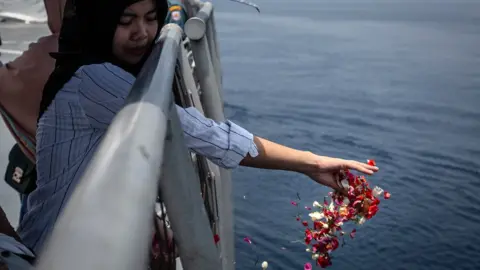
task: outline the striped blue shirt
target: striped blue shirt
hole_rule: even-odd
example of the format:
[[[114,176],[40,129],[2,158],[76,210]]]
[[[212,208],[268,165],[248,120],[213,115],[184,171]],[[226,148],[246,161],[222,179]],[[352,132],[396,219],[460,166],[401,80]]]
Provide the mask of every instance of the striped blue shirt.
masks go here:
[[[49,235],[60,212],[70,196],[105,134],[109,125],[118,111],[122,108],[135,80],[134,76],[120,68],[108,63],[84,66],[79,69],[68,83],[61,89],[48,109],[40,119],[37,131],[37,188],[29,196],[27,202],[27,211],[20,223],[18,232],[26,246],[38,253],[45,239]],[[235,168],[248,153],[254,158],[258,153],[252,134],[230,121],[219,123],[205,117],[195,108],[183,108],[176,106],[181,122],[187,147],[193,151],[208,158],[213,162],[225,168]]]

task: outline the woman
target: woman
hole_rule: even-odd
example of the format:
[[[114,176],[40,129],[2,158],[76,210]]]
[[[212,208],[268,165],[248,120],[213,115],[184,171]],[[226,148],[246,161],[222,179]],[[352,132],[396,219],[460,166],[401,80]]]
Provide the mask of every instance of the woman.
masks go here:
[[[149,54],[167,13],[167,5],[165,0],[88,0],[76,1],[74,16],[78,24],[72,31],[76,31],[77,43],[74,50],[57,55],[57,66],[45,86],[37,132],[37,189],[30,194],[27,212],[21,223],[18,231],[25,244],[36,252],[40,250],[45,239],[52,229],[61,209],[72,193],[116,113],[120,110],[143,63]],[[319,156],[312,153],[293,149],[254,136],[249,132],[229,121],[218,123],[204,117],[194,108],[185,109],[177,107],[187,146],[192,150],[207,157],[218,165],[227,168],[235,168],[238,164],[260,168],[286,170],[303,173],[319,183],[339,190],[338,177],[341,169],[355,169],[367,174],[373,174],[379,168],[358,162]]]

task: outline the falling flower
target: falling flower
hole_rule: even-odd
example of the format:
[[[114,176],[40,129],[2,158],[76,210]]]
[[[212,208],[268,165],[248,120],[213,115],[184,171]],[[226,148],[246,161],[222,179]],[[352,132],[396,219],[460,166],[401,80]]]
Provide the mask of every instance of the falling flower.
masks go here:
[[[362,216],[362,217],[359,218],[357,222],[357,224],[361,225],[365,223],[366,219],[366,218]]]
[[[293,201],[291,201],[291,204],[295,206],[299,205],[298,204],[297,202]]]
[[[375,197],[379,197],[384,191],[383,189],[377,186],[376,185],[372,192],[372,195]]]
[[[312,218],[313,223],[302,220],[300,213],[295,216],[297,220],[301,222],[305,229],[304,241],[307,246],[305,250],[311,254],[312,258],[318,266],[325,268],[332,265],[332,258],[330,254],[340,247],[345,245],[345,232],[342,228],[347,222],[353,222],[360,225],[373,218],[379,210],[380,199],[382,192],[384,199],[389,199],[391,194],[377,186],[372,189],[365,176],[361,176],[355,175],[346,169],[344,177],[339,183],[347,191],[347,195],[336,191],[330,192],[324,198],[323,205],[316,201],[313,202],[314,211],[307,214]],[[354,240],[356,233],[355,228],[348,235]],[[310,270],[313,266],[309,263],[304,265],[304,269]],[[368,160],[369,165],[376,166],[375,160]],[[292,201],[293,205],[297,206],[296,202]],[[312,208],[305,207],[308,211]]]
[[[324,214],[319,212],[312,212],[314,213],[310,213],[309,215],[312,219],[312,221],[319,220],[323,218],[324,218]]]
[[[261,266],[263,270],[267,269],[268,267],[268,263],[269,262],[266,261],[262,262]]]
[[[306,210],[311,210],[313,208],[306,206],[305,207]]]
[[[247,237],[246,236],[243,240],[245,241],[243,242],[246,242],[250,244],[252,244],[252,241]]]
[[[345,217],[349,214],[349,212],[347,206],[343,206],[339,208],[338,211],[340,216]]]
[[[371,159],[373,160],[367,160],[367,163],[372,166],[376,166],[376,164],[375,160]]]
[[[331,263],[330,259],[327,254],[326,256],[319,256],[317,259],[317,264],[321,266],[319,267],[325,268],[331,265]]]
[[[218,234],[215,234],[214,237],[214,241],[216,245],[219,241],[220,239],[220,238]]]
[[[351,233],[350,232],[350,237],[353,239],[354,238],[356,233],[356,229],[353,229]]]
[[[304,268],[304,270],[312,270],[312,267],[311,263],[305,263]]]

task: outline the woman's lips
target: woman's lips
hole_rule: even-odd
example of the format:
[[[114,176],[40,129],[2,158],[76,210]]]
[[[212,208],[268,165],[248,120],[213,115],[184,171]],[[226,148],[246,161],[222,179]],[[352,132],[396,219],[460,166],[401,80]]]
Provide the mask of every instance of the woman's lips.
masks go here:
[[[127,52],[132,55],[139,56],[143,55],[145,52],[146,48],[144,47],[136,47],[138,48],[133,48],[127,49]]]

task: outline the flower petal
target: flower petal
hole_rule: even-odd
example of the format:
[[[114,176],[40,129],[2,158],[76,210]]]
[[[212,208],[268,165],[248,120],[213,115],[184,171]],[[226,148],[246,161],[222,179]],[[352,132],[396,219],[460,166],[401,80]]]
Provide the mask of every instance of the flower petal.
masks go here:
[[[244,241],[250,244],[252,244],[252,242],[248,237],[244,237]]]
[[[375,197],[379,197],[384,191],[383,189],[377,186],[376,185],[372,191],[372,195]]]
[[[384,197],[385,199],[389,199],[391,196],[391,194],[389,192],[385,191],[384,193]]]
[[[353,239],[354,238],[356,233],[356,229],[353,229],[351,233],[350,232],[350,237]]]

